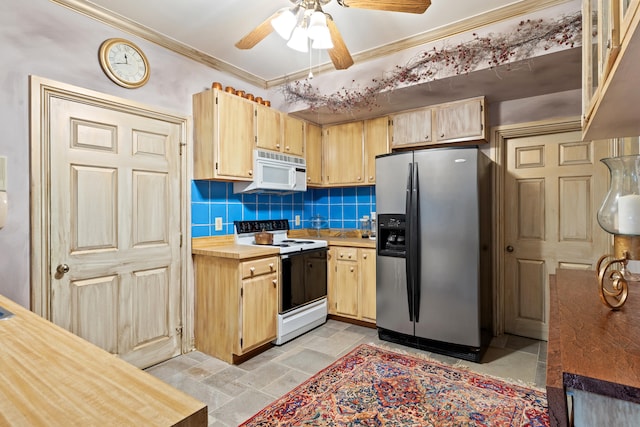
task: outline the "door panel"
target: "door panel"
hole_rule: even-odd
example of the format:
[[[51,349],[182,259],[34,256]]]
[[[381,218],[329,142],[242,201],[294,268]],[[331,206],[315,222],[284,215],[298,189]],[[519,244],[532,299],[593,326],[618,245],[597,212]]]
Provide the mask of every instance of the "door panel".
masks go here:
[[[505,235],[505,332],[540,339],[547,339],[549,301],[548,276],[555,273],[556,268],[593,269],[599,256],[608,251],[608,236],[597,224],[597,211],[608,189],[607,168],[598,161],[609,153],[608,143],[602,141],[596,142],[582,141],[579,131],[537,136],[506,139],[505,213],[504,223]]]
[[[60,98],[51,98],[49,128],[51,147],[50,207],[51,215],[50,255],[51,275],[51,321],[140,367],[146,367],[180,354],[180,301],[181,297],[180,214],[180,125],[153,118]],[[68,273],[61,273],[56,270],[58,265],[68,265]]]

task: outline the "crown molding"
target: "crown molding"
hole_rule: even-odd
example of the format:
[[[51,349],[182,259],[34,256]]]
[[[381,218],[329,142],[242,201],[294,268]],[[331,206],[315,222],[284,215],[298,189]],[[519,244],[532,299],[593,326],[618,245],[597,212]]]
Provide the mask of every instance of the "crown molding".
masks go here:
[[[230,74],[257,87],[270,88],[292,81],[306,78],[309,70],[304,70],[272,80],[267,80],[225,62],[164,35],[141,24],[96,5],[86,0],[49,0],[53,2],[108,25],[144,39],[207,66],[222,72]],[[396,53],[425,44],[430,43],[503,21],[565,3],[572,0],[547,0],[527,1],[523,0],[519,2],[476,16],[392,43],[358,53],[353,55],[354,62],[360,63]],[[333,65],[329,62],[313,68],[316,74],[334,71]]]

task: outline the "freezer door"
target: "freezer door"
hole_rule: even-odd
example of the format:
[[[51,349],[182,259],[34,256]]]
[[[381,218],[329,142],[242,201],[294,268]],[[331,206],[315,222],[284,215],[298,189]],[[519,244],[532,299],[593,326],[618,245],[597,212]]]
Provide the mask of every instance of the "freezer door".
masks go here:
[[[408,169],[412,162],[413,156],[412,152],[404,152],[402,153],[380,156],[376,158],[376,183],[375,187],[376,197],[376,208],[377,214],[405,214],[405,192],[408,176]]]
[[[419,316],[415,326],[415,334],[420,337],[451,343],[476,347],[480,347],[479,270],[479,232],[477,162],[477,148],[441,149],[418,151],[414,153],[415,163],[419,165],[420,207],[420,260],[421,272],[420,279]]]
[[[409,312],[410,294],[407,290],[407,266],[405,257],[381,255],[378,252],[376,268],[376,322],[378,327],[410,335],[414,335],[414,325]],[[376,209],[379,217],[388,214],[403,218],[406,210],[407,187],[409,180],[413,157],[411,152],[384,156],[376,158]],[[378,230],[377,239],[378,248],[385,243],[379,239],[385,239]]]

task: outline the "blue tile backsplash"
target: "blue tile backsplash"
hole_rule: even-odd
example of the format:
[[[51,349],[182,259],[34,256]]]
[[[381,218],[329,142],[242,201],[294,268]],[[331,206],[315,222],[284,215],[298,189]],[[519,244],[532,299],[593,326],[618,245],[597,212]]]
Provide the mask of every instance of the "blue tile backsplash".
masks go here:
[[[287,219],[291,229],[310,228],[309,219],[316,214],[326,218],[329,228],[340,228],[353,229],[357,228],[357,220],[375,210],[375,186],[320,189],[310,189],[305,192],[282,196],[276,195],[233,194],[233,183],[226,182],[193,180],[192,185],[192,237],[198,237],[233,234],[233,221],[242,220]],[[215,230],[215,218],[222,218],[222,230]],[[295,225],[295,216],[300,216],[300,226]]]

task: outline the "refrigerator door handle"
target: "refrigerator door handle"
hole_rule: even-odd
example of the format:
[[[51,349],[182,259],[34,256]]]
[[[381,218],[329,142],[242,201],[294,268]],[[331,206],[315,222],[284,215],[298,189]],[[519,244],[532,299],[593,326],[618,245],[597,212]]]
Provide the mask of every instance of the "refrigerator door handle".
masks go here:
[[[411,240],[405,240],[405,245],[408,245],[405,257],[406,284],[408,304],[409,314],[409,320],[413,323],[414,317],[414,287],[412,253],[410,244]],[[409,163],[408,168],[405,207],[406,222],[405,235],[406,233],[405,239],[410,238],[412,234],[411,225],[411,216],[413,208],[412,204],[413,198],[413,181],[412,183],[414,163]]]
[[[413,186],[412,190],[411,211],[411,220],[410,249],[412,261],[413,293],[413,317],[415,322],[419,322],[420,307],[421,287],[421,243],[420,239],[421,235],[420,224],[420,202],[419,173],[418,162],[414,163],[412,182]]]

